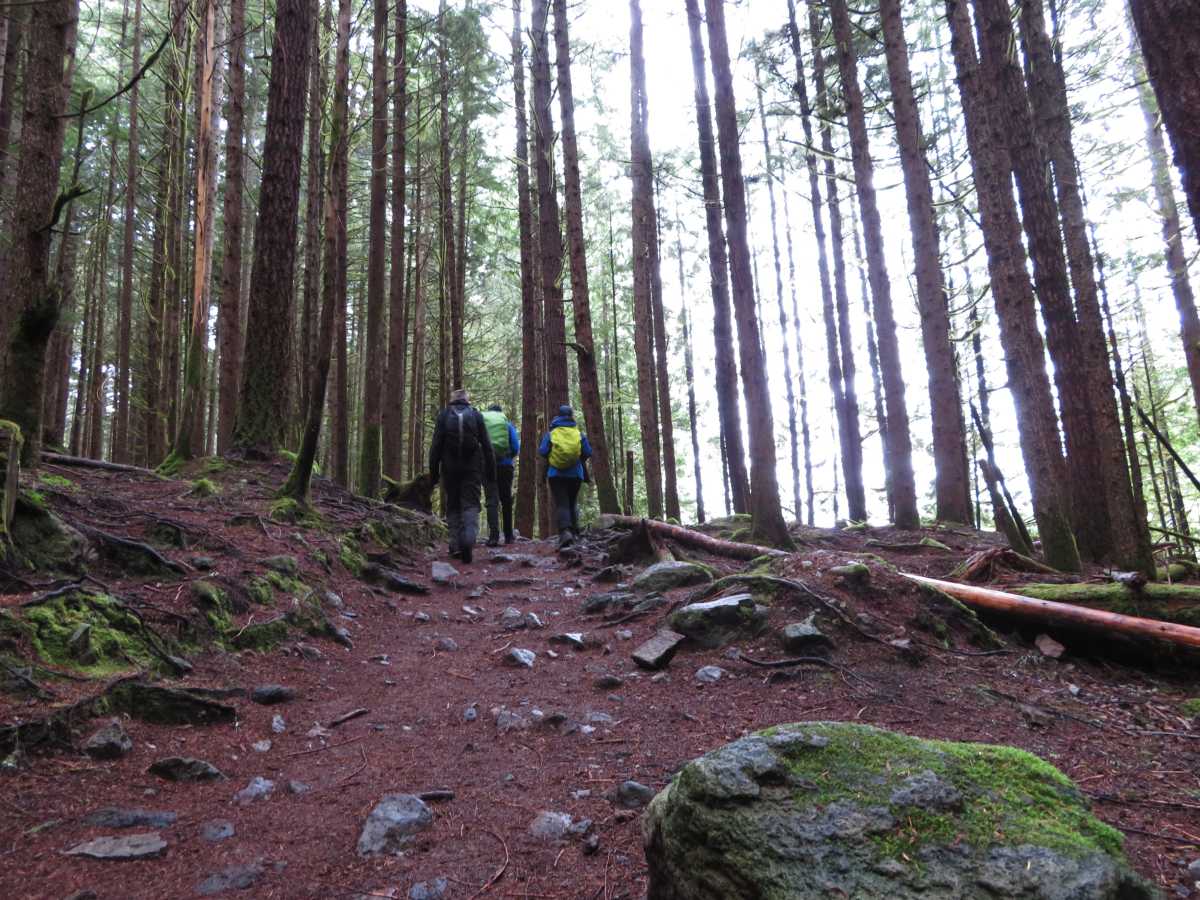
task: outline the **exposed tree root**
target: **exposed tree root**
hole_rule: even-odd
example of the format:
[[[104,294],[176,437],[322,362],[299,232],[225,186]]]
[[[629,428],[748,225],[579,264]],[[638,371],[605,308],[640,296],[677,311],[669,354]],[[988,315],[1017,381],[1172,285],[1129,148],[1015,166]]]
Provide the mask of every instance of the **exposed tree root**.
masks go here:
[[[784,557],[788,555],[785,551],[763,546],[722,540],[692,529],[656,520],[619,515],[603,515],[599,521],[599,527],[611,527],[636,528],[643,526],[659,538],[670,539],[684,545],[703,550],[724,557],[745,560],[752,560],[762,556]]]

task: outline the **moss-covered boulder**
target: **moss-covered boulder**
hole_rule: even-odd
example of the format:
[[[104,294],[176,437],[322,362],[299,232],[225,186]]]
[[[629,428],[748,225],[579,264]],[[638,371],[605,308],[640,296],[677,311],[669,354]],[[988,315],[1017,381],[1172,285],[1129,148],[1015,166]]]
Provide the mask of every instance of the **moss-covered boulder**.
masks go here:
[[[706,648],[716,648],[736,640],[756,636],[766,628],[768,619],[768,609],[756,603],[750,593],[742,593],[687,605],[675,611],[670,617],[669,622],[671,629],[692,639]]]
[[[923,740],[862,725],[842,723],[804,723],[777,727],[740,739],[689,763],[651,804],[643,822],[650,900],[713,900],[731,897],[791,900],[837,896],[861,898],[1041,898],[1055,900],[1148,900],[1156,894],[1132,872],[1122,854],[1122,834],[1093,818],[1074,784],[1052,766],[1025,752],[1008,747]]]
[[[104,676],[123,671],[152,668],[161,663],[162,640],[156,647],[155,637],[137,615],[117,599],[107,595],[75,590],[24,610],[25,625],[34,648],[41,659],[48,664],[97,676]]]
[[[700,584],[712,581],[712,572],[707,567],[697,563],[669,560],[656,563],[650,566],[633,579],[632,586],[635,591],[642,594],[662,593],[677,587]]]
[[[28,567],[44,573],[82,574],[86,569],[89,557],[88,542],[79,531],[64,522],[45,507],[40,495],[33,493],[23,493],[16,497],[14,511],[9,528],[9,536],[19,561]]]

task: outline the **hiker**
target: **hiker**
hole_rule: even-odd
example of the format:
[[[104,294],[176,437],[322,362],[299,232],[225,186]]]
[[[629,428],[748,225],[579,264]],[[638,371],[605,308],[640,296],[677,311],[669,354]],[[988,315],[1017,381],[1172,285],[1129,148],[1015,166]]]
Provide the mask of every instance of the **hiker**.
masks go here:
[[[471,562],[478,527],[481,483],[494,484],[496,477],[495,457],[486,426],[481,413],[470,405],[467,390],[457,389],[452,392],[450,404],[439,413],[435,425],[430,453],[430,473],[435,483],[440,475],[445,494],[450,556],[459,558],[466,563]]]
[[[514,459],[520,448],[520,440],[516,429],[503,412],[501,405],[492,403],[482,414],[496,459],[496,480],[486,488],[487,521],[489,534],[487,544],[491,548],[499,545],[499,523],[498,506],[503,509],[504,543],[509,545],[514,541],[512,488],[514,476]]]
[[[538,453],[549,462],[547,476],[556,511],[556,520],[559,537],[558,549],[564,549],[572,545],[579,532],[577,499],[581,484],[589,479],[585,463],[593,455],[589,441],[576,424],[572,407],[563,404],[558,411],[558,416],[552,420],[549,432],[542,437]]]

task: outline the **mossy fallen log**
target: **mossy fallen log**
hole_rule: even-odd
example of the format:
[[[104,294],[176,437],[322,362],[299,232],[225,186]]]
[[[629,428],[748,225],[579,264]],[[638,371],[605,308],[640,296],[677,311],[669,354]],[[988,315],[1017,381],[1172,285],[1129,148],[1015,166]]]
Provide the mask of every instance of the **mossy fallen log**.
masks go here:
[[[603,515],[599,521],[599,527],[613,527],[635,528],[643,526],[655,533],[657,537],[672,540],[681,544],[722,556],[749,561],[762,556],[787,556],[784,551],[768,547],[719,539],[693,529],[656,520],[620,515]]]
[[[1135,590],[1116,582],[1108,583],[1030,584],[1012,588],[1013,593],[1036,599],[1063,603],[1131,607],[1139,603],[1166,603],[1200,605],[1200,585],[1149,583]]]

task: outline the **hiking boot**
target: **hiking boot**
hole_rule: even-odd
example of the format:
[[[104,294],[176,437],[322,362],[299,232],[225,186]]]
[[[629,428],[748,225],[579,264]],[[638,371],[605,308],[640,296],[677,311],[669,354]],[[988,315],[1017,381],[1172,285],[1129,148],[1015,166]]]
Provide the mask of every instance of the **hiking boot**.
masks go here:
[[[514,543],[516,539],[514,534],[510,532],[505,533],[503,541],[505,545],[510,545]]]
[[[559,535],[558,544],[558,549],[563,550],[569,548],[574,542],[574,536],[570,529],[566,529]]]
[[[486,545],[491,548],[498,547],[500,544],[500,539],[497,535],[492,535],[487,539]]]
[[[457,559],[461,558],[461,548],[457,547],[451,547],[448,554],[451,559]]]
[[[460,558],[463,563],[468,564],[472,563],[473,551],[472,545],[464,545],[461,550]]]

